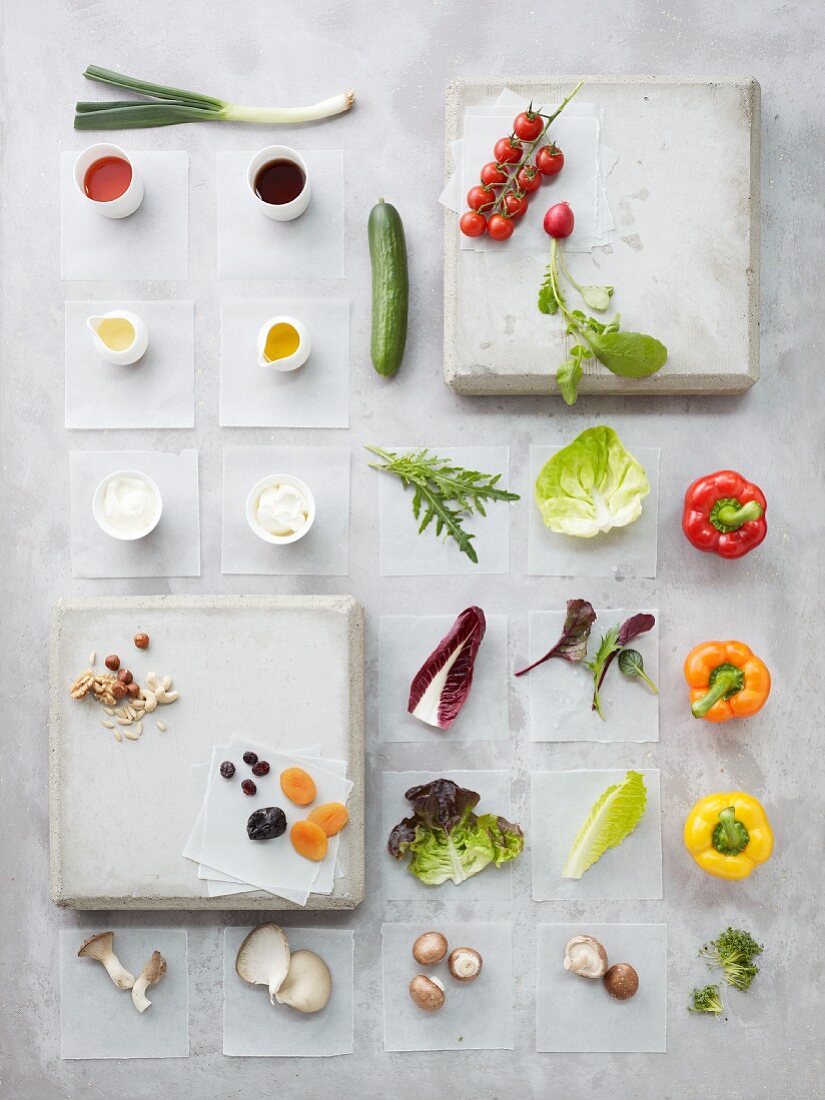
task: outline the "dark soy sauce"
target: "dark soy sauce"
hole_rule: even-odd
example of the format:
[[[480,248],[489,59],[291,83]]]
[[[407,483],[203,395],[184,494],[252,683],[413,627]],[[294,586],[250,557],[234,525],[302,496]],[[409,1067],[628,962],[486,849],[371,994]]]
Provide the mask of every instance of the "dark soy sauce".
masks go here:
[[[264,164],[258,171],[254,179],[254,191],[261,200],[272,205],[283,205],[291,202],[299,196],[304,188],[306,180],[305,174],[299,165],[288,159],[275,159]]]

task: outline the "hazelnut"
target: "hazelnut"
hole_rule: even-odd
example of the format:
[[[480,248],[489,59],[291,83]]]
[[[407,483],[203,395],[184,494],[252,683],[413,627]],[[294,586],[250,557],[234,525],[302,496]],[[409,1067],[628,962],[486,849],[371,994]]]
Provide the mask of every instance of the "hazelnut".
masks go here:
[[[120,667],[120,660],[118,656],[113,654],[106,657],[105,660],[105,665],[110,671],[117,672]]]
[[[148,648],[150,640],[148,634],[144,633],[137,633],[134,637],[134,645],[139,649],[144,650]]]
[[[448,942],[441,932],[429,931],[419,936],[415,941],[412,948],[412,953],[416,961],[422,965],[434,965],[444,958],[448,949]]]
[[[133,699],[139,698],[140,693],[140,686],[134,682],[130,682],[126,687],[128,696]]]
[[[117,674],[117,680],[124,684],[129,686],[133,681],[133,674],[127,669],[121,669]]]
[[[111,691],[112,695],[117,702],[121,700],[127,695],[127,686],[119,681],[112,685]]]

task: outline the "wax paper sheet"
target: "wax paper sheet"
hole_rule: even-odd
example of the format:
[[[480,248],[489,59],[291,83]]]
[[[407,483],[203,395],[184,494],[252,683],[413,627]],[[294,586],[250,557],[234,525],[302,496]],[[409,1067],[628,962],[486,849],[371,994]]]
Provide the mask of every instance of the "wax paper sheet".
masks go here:
[[[145,193],[140,208],[127,218],[112,219],[102,216],[85,202],[74,181],[73,167],[80,150],[62,152],[60,169],[61,227],[61,278],[68,280],[102,280],[106,279],[159,280],[186,279],[188,274],[188,154],[183,151],[137,151],[127,148],[129,156],[144,182]]]
[[[349,424],[349,331],[350,301],[342,298],[279,298],[224,301],[221,308],[221,361],[220,424],[226,426],[299,427],[346,428]],[[274,316],[292,316],[306,325],[312,342],[308,361],[296,370],[285,372],[259,365],[256,345],[259,329]]]

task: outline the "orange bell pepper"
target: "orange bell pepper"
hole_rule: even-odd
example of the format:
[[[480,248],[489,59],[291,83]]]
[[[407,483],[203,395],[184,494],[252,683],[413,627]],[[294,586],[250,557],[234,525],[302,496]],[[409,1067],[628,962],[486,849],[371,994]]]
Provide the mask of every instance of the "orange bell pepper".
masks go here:
[[[758,712],[767,700],[772,685],[768,667],[743,643],[736,641],[721,642],[709,641],[694,647],[685,659],[684,676],[690,688],[691,710],[694,716],[713,722],[722,722],[735,717],[739,718],[748,717]]]

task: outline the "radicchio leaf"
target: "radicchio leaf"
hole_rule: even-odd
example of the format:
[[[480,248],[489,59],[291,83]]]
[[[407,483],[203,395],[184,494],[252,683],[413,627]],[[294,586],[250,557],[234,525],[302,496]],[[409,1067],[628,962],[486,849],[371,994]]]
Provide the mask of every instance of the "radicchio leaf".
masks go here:
[[[486,619],[480,607],[471,606],[460,613],[451,629],[425,661],[412,681],[408,704],[408,712],[426,724],[445,730],[451,727],[468,697],[472,684],[475,659],[486,629]]]
[[[594,609],[588,601],[581,599],[567,600],[567,612],[562,634],[558,642],[543,656],[528,666],[516,672],[515,676],[521,676],[554,657],[558,657],[571,663],[581,662],[586,655],[591,628],[597,617]]]

